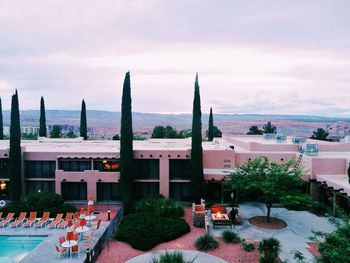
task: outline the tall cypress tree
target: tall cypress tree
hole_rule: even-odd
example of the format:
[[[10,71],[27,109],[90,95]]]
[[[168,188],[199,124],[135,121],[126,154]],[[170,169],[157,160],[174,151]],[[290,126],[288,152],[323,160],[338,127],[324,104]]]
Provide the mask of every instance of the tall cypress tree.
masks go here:
[[[124,203],[127,205],[133,196],[133,139],[132,120],[131,97],[130,78],[130,74],[128,71],[125,76],[122,95],[121,116],[120,144],[120,159],[121,165],[120,172],[120,176],[121,196]]]
[[[40,106],[40,110],[39,131],[39,137],[45,137],[47,136],[46,121],[45,110],[44,99],[45,98],[41,97]]]
[[[2,110],[2,106],[1,97],[0,100],[0,140],[3,140],[4,139],[3,128],[3,119]]]
[[[19,201],[21,197],[22,191],[21,163],[21,139],[20,122],[19,107],[18,96],[17,89],[15,93],[12,97],[11,108],[11,113],[10,136],[10,141],[9,164],[10,185],[9,189],[10,197],[12,201]]]
[[[195,81],[194,92],[192,124],[192,131],[191,154],[191,190],[192,200],[197,203],[200,199],[205,197],[205,183],[203,171],[203,160],[202,137],[201,109],[200,94],[198,80],[198,74],[197,72]]]
[[[212,108],[210,108],[209,122],[208,129],[208,141],[213,141],[214,135],[214,128],[213,119]]]
[[[87,141],[87,126],[86,111],[86,107],[84,99],[82,101],[81,111],[80,124],[80,137],[83,137],[85,141],[86,139]]]

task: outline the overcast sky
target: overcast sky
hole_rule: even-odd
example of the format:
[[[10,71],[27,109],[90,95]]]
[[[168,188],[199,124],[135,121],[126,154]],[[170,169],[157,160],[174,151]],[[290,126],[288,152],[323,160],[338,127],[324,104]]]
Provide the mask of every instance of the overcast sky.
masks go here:
[[[39,109],[40,96],[44,96],[47,109],[80,109],[81,99],[85,99],[88,109],[120,111],[122,85],[125,72],[130,70],[132,87],[133,111],[144,112],[191,112],[195,74],[198,70],[203,113],[207,113],[212,106],[215,113],[253,113],[298,114],[350,117],[350,1],[330,0],[257,1],[211,0],[68,0],[64,1],[0,0],[0,93],[4,109],[9,109],[11,94],[18,88],[21,109]]]

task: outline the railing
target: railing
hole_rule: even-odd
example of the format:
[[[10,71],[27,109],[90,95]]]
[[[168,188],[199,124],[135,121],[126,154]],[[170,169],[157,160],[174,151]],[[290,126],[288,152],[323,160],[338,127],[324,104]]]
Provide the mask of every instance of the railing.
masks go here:
[[[97,260],[103,249],[106,245],[109,240],[112,236],[120,222],[123,216],[123,207],[121,207],[118,212],[117,214],[112,220],[108,226],[105,231],[94,246],[94,247],[89,250],[87,250],[86,254],[86,258],[83,263],[95,263]]]

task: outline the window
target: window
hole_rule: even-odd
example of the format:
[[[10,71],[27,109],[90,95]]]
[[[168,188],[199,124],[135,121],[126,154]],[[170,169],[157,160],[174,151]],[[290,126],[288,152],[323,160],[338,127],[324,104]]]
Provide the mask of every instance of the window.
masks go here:
[[[121,186],[117,183],[102,183],[98,182],[97,185],[97,201],[106,201],[108,200],[113,201],[117,201],[121,200],[120,187]]]
[[[25,161],[25,169],[24,174],[26,178],[55,178],[56,162],[54,161]]]
[[[190,191],[190,183],[177,183],[171,182],[170,185],[170,198],[176,201],[189,201],[191,200]]]
[[[8,178],[8,159],[0,159],[0,178]]]
[[[169,160],[169,167],[170,179],[183,179],[190,180],[191,174],[191,164],[190,160]]]
[[[7,181],[0,181],[0,198],[3,199],[8,199],[9,195],[8,188],[9,182]]]
[[[134,178],[139,179],[159,179],[159,160],[147,159],[135,159],[134,162]]]
[[[137,198],[154,197],[158,197],[159,195],[159,183],[153,182],[135,182],[135,190],[134,188],[135,195]]]
[[[106,159],[102,160],[94,160],[94,170],[98,170],[101,172],[112,172],[119,171],[120,169],[120,160],[109,160]]]
[[[87,160],[87,161],[78,160],[74,161],[69,160],[60,160],[59,162],[59,166],[61,170],[66,171],[76,171],[81,172],[87,170],[91,170],[91,161]]]
[[[66,200],[87,200],[87,183],[85,182],[62,182],[61,185],[61,193],[65,201]]]
[[[55,182],[53,181],[27,181],[26,184],[27,190],[27,194],[40,191],[43,192],[50,192],[55,193]]]

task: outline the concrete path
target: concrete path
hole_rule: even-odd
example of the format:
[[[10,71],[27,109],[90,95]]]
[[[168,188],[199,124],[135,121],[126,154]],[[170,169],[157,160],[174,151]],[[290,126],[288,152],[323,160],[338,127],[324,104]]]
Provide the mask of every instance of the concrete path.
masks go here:
[[[179,251],[183,254],[185,259],[191,262],[194,258],[194,263],[228,263],[228,262],[224,260],[206,253],[190,250],[159,250],[161,251],[152,252],[140,255],[129,260],[125,262],[128,263],[150,263],[153,258],[157,257],[161,254],[166,252],[166,251],[170,252]]]
[[[317,216],[307,211],[294,211],[283,208],[271,208],[271,216],[284,220],[287,224],[286,228],[278,230],[266,229],[259,228],[254,226],[249,223],[248,219],[254,216],[266,215],[266,206],[262,203],[245,203],[240,205],[240,209],[243,213],[243,224],[234,226],[234,230],[243,238],[254,241],[259,241],[263,238],[272,236],[280,240],[282,247],[280,258],[289,262],[294,262],[292,255],[289,253],[293,250],[297,250],[303,253],[306,259],[310,261],[314,259],[311,253],[307,250],[308,246],[307,242],[311,242],[310,238],[312,235],[312,230],[320,230],[330,232],[334,230],[334,227],[328,222],[327,218]],[[223,230],[230,229],[229,227],[216,227],[214,230],[211,225],[210,230],[214,236],[220,236]]]

